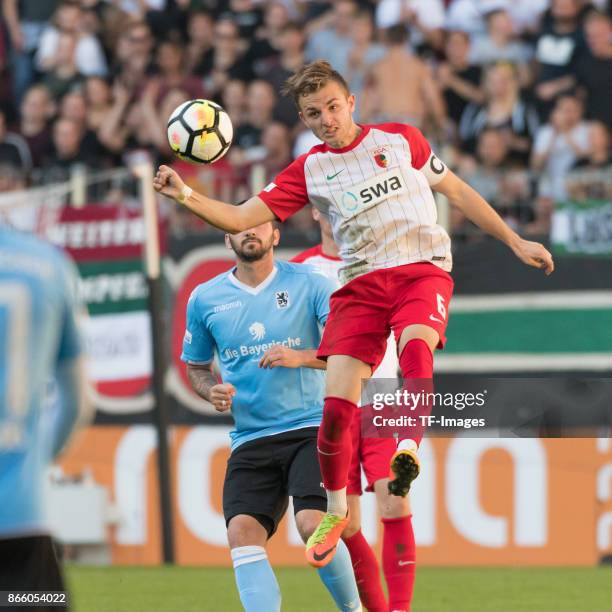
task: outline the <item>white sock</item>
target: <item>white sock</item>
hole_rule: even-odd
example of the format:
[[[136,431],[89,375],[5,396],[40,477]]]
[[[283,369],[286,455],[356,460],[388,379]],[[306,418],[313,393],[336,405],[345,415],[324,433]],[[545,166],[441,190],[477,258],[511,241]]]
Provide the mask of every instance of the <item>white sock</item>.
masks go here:
[[[326,490],[327,498],[327,513],[335,514],[343,518],[347,515],[348,508],[346,491],[346,487],[338,490]]]
[[[402,439],[401,441],[400,439],[398,446],[398,450],[410,450],[415,452],[418,450],[418,446],[414,440],[410,439]]]

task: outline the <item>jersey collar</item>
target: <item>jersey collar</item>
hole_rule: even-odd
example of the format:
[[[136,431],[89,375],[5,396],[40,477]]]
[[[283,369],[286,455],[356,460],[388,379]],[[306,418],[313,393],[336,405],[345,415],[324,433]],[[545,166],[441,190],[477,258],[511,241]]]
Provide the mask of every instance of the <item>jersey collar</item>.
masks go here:
[[[355,140],[354,140],[348,145],[344,147],[340,148],[334,148],[330,147],[327,143],[324,143],[324,150],[331,153],[340,154],[345,153],[355,148],[361,143],[368,133],[370,128],[368,125],[357,124],[361,129],[360,133]]]
[[[238,280],[235,275],[234,272],[236,268],[233,268],[229,273],[228,277],[231,283],[238,288],[252,295],[257,295],[270,285],[277,273],[277,269],[276,264],[271,273],[260,284],[255,287],[252,287]]]

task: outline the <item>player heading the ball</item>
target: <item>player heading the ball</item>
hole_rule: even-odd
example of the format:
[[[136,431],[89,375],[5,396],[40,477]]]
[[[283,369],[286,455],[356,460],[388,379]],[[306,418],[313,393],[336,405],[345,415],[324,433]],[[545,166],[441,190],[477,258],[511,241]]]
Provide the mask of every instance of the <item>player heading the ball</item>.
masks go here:
[[[554,268],[551,254],[541,244],[521,239],[474,189],[461,180],[437,157],[420,131],[412,126],[396,123],[360,126],[353,119],[355,96],[351,94],[344,78],[326,62],[319,60],[304,66],[288,80],[285,91],[295,99],[301,121],[323,142],[292,162],[267,187],[238,207],[193,192],[171,168],[161,165],[154,180],[154,189],[182,204],[209,223],[232,234],[277,218],[283,221],[311,202],[328,219],[344,265],[340,272],[343,287],[334,293],[318,356],[328,361],[324,413],[318,437],[319,462],[328,500],[327,513],[307,544],[307,560],[317,567],[329,562],[348,519],[346,488],[351,452],[350,425],[360,397],[361,379],[368,379],[384,355],[387,337],[392,329],[396,337],[401,371],[405,380],[433,378],[433,351],[444,346],[449,304],[452,292],[450,238],[439,224],[432,189],[441,193],[472,222],[507,245],[522,262],[551,274]],[[402,442],[391,466],[398,477],[409,480],[418,473],[416,452],[422,433]],[[406,493],[410,482],[395,488]]]

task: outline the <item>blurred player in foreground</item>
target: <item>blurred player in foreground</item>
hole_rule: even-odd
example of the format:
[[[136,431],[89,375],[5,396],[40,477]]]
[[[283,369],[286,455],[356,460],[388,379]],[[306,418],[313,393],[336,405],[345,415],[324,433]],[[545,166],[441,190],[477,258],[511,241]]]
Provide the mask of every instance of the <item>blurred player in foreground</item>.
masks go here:
[[[85,383],[80,355],[81,347],[76,322],[74,295],[76,279],[72,264],[59,250],[35,238],[0,225],[0,424],[0,590],[21,591],[65,591],[62,574],[44,518],[43,483],[47,466],[62,451],[79,417],[86,419]],[[57,397],[53,406],[45,408],[45,390],[51,379],[55,382]],[[36,606],[32,610],[56,610],[56,607]]]
[[[352,456],[347,485],[349,520],[342,537],[349,550],[362,603],[369,612],[386,612],[390,610],[409,609],[414,586],[416,555],[415,542],[409,498],[390,494],[389,485],[389,464],[398,447],[395,438],[362,437],[361,417],[357,413],[352,421]],[[339,272],[342,264],[328,219],[313,207],[312,216],[319,224],[321,232],[321,243],[295,256],[291,261],[310,265],[335,283],[336,288],[340,286]],[[382,550],[383,570],[389,593],[389,604],[382,587],[377,559],[361,530],[361,517],[360,498],[362,491],[361,466],[367,479],[367,491],[375,492],[378,510],[383,526],[383,541]],[[399,365],[393,335],[388,338],[386,352],[383,359],[372,375],[373,378],[397,379]]]
[[[292,495],[296,526],[304,541],[311,535],[323,515],[326,503],[316,452],[317,431],[322,416],[325,363],[315,357],[329,309],[329,299],[334,287],[330,281],[305,266],[275,261],[273,251],[281,236],[271,221],[258,226],[226,238],[226,245],[236,253],[237,263],[234,269],[196,287],[187,305],[187,322],[182,355],[193,390],[221,412],[231,409],[235,422],[223,493],[223,507],[236,580],[241,600],[247,612],[272,612],[280,610],[281,594],[265,548],[267,540],[273,535],[288,506],[288,497]],[[360,610],[361,606],[348,550],[342,545],[330,564],[318,570],[320,577],[341,610]],[[223,383],[219,383],[211,367],[216,352]]]
[[[154,180],[155,190],[178,201],[216,227],[235,233],[276,218],[285,220],[310,202],[329,218],[344,266],[340,271],[344,286],[332,296],[330,315],[317,356],[328,361],[324,412],[317,442],[322,475],[328,499],[327,512],[306,546],[307,561],[317,567],[328,562],[349,519],[346,489],[351,458],[351,424],[361,393],[361,380],[369,378],[385,353],[387,337],[392,329],[397,340],[400,365],[403,380],[432,380],[434,349],[443,347],[453,283],[449,274],[452,264],[449,235],[437,223],[437,213],[432,189],[441,192],[472,222],[507,245],[522,262],[551,274],[554,267],[551,255],[541,244],[524,240],[513,231],[478,193],[454,174],[435,155],[419,130],[404,124],[359,125],[354,122],[355,97],[350,94],[345,79],[325,61],[316,61],[301,68],[287,83],[286,92],[294,97],[302,120],[322,142],[291,164],[257,195],[238,208],[195,193],[168,166],[161,166]],[[420,469],[416,452],[423,431],[402,440],[392,461],[397,490],[405,494]]]

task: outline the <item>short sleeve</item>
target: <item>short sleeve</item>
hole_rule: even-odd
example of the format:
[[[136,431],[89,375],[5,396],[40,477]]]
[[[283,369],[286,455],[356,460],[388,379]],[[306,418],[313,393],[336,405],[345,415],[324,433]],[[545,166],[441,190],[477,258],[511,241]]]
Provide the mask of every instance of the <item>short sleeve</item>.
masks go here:
[[[307,155],[306,153],[298,158],[284,170],[276,176],[276,178],[261,191],[258,196],[272,211],[279,220],[284,221],[305,206],[309,202],[308,197],[304,172],[304,166]]]
[[[187,305],[186,328],[183,340],[183,348],[181,356],[181,360],[188,363],[197,364],[207,364],[213,361],[215,344],[214,339],[205,325],[203,318],[203,313],[199,303],[197,289],[191,295]]]
[[[405,136],[408,141],[411,153],[411,165],[416,169],[423,173],[427,180],[429,185],[433,186],[442,180],[448,171],[447,167],[435,154],[432,150],[430,145],[419,129],[411,126],[405,126]]]
[[[62,307],[63,311],[62,316],[62,326],[59,343],[57,361],[61,362],[77,358],[82,353],[82,338],[79,330],[78,319],[80,309],[77,294],[78,273],[74,264],[67,256],[62,256],[59,283],[63,300]]]
[[[331,294],[335,291],[337,287],[332,281],[322,274],[313,269],[311,286],[313,293],[313,299],[312,301],[314,314],[320,325],[325,325],[329,315]]]

